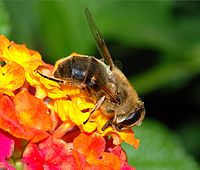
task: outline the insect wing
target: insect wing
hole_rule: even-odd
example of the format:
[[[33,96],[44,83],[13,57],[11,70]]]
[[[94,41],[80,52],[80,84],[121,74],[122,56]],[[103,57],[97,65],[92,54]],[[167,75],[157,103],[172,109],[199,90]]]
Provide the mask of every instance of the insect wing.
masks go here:
[[[106,94],[110,96],[111,100],[115,101],[113,102],[118,102],[116,93],[111,89],[112,88],[107,86],[108,84],[108,76],[106,70],[106,68],[101,66],[98,60],[94,58],[92,60],[93,62],[91,64],[89,68],[87,77],[88,77],[90,81],[93,80]]]
[[[103,39],[99,30],[96,25],[94,20],[89,10],[87,9],[89,8],[85,8],[85,13],[89,27],[94,39],[95,39],[95,42],[98,49],[102,57],[107,60],[107,61],[111,68],[112,69],[114,65],[113,62],[112,58],[105,43],[104,39]]]
[[[106,93],[107,94],[110,96],[113,101],[117,103],[118,101],[117,95],[111,90],[106,86],[105,85],[104,81],[101,81],[103,80],[98,78],[97,82],[96,82]]]

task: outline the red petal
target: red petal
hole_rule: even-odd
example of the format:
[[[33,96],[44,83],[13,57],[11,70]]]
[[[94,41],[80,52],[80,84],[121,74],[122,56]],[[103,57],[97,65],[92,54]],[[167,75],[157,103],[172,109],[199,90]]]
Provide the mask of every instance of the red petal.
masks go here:
[[[31,170],[35,170],[35,169],[39,170],[43,170],[43,167],[44,161],[41,154],[40,153],[38,148],[36,144],[29,144],[26,148],[25,152],[24,150],[23,160],[26,164],[25,165],[25,169]]]
[[[49,135],[46,132],[40,131],[39,130],[27,127],[20,123],[17,117],[17,113],[13,104],[10,98],[9,97],[4,95],[0,99],[0,128],[8,132],[14,136],[18,138],[22,138],[28,140],[34,139],[35,142],[45,138]]]
[[[121,162],[123,162],[127,161],[127,158],[125,153],[122,149],[121,146],[115,146],[112,150],[111,152],[118,156],[120,158]]]
[[[136,169],[128,165],[126,153],[122,150],[121,146],[116,146],[112,149],[111,153],[115,154],[120,160],[120,165],[121,163],[120,168],[122,170],[134,170]]]
[[[26,149],[23,156],[23,159],[26,165],[27,169],[40,169],[41,167],[45,169],[60,170],[71,169],[76,170],[77,166],[74,157],[72,153],[72,144],[68,144],[66,143],[62,140],[58,139],[54,139],[50,136],[49,138],[42,142],[37,146],[36,144],[30,144]]]

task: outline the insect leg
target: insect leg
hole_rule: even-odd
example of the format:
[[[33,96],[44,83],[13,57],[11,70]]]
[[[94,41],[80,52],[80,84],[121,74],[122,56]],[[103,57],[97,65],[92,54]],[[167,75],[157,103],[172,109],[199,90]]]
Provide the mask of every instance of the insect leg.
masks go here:
[[[109,128],[107,127],[113,124],[111,124],[114,118],[113,116],[111,119],[107,121],[101,129],[103,131],[107,128]],[[113,128],[115,129],[114,126]]]
[[[100,108],[100,107],[103,103],[105,99],[105,96],[102,96],[97,102],[95,106],[90,113],[92,114],[93,113]]]
[[[105,96],[102,96],[97,102],[96,104],[90,113],[90,116],[92,114],[97,110],[98,110],[103,103],[105,99]],[[86,124],[89,119],[89,118],[83,123]]]

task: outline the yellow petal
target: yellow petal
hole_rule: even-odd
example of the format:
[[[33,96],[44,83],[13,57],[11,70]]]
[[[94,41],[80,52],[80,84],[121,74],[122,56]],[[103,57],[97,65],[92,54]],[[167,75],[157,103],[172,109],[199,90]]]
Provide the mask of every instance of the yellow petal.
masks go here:
[[[83,124],[83,130],[86,132],[90,133],[94,131],[97,127],[97,123],[95,122],[88,122],[85,124]]]
[[[42,60],[40,54],[38,52],[31,50],[30,50],[24,45],[19,45],[12,42],[10,45],[9,50],[9,54],[6,56],[9,61],[14,61],[23,67],[28,71],[32,71],[36,69],[39,65],[42,65]]]
[[[90,112],[84,112],[84,113],[79,110],[76,104],[72,102],[72,108],[69,108],[69,114],[71,121],[75,123],[75,124],[79,126],[83,124],[89,117],[90,116]]]
[[[10,42],[4,35],[0,35],[0,51],[3,52],[3,50],[7,48],[8,46],[9,48]]]
[[[59,89],[60,86],[56,81],[50,80],[47,78],[43,77],[37,73],[37,75],[40,79],[40,81],[46,88],[50,90],[51,89],[55,89],[53,88],[58,87]]]
[[[72,98],[72,102],[77,105],[78,109],[81,110],[90,109],[94,108],[94,104],[95,103],[87,102],[85,98],[82,97],[82,98],[78,96],[76,96]]]
[[[69,108],[72,108],[72,104],[71,101],[67,100],[56,100],[54,104],[54,110],[58,115],[62,121],[65,121],[69,119],[69,113],[68,115],[69,111]]]
[[[61,85],[61,89],[68,95],[71,96],[72,94],[72,96],[76,95],[80,95],[81,94],[80,90],[81,92],[80,88],[75,86],[69,85],[65,84],[67,85]]]
[[[14,63],[5,63],[7,64],[2,67],[1,65],[0,68],[0,92],[5,93],[3,94],[13,95],[12,91],[13,91],[19,88],[24,84],[25,78],[25,73],[23,68],[19,65],[13,62]]]
[[[1,35],[0,36],[0,59],[2,59],[4,61],[8,62],[8,59],[7,61],[6,56],[8,56],[9,55],[8,48],[10,44],[10,42],[5,36]]]
[[[55,111],[58,115],[62,121],[65,121],[69,119],[75,124],[79,126],[83,124],[88,118],[90,116],[90,112],[84,112],[86,113],[81,112],[77,106],[78,105],[70,100],[65,100],[59,99],[61,100],[56,100],[55,104],[54,102],[54,107]]]
[[[28,81],[30,85],[34,87],[40,85],[39,78],[38,79],[35,72],[25,72],[26,80]]]

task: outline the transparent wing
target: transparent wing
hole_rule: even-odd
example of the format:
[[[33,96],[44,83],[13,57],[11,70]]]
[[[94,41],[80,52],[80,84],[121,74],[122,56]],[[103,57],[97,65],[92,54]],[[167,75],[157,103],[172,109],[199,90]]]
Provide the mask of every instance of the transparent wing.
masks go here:
[[[98,49],[102,57],[107,61],[111,68],[111,70],[114,66],[114,64],[110,54],[104,40],[101,35],[99,30],[96,25],[94,20],[88,8],[85,8],[85,13],[89,27],[94,39],[95,39],[95,42]]]

